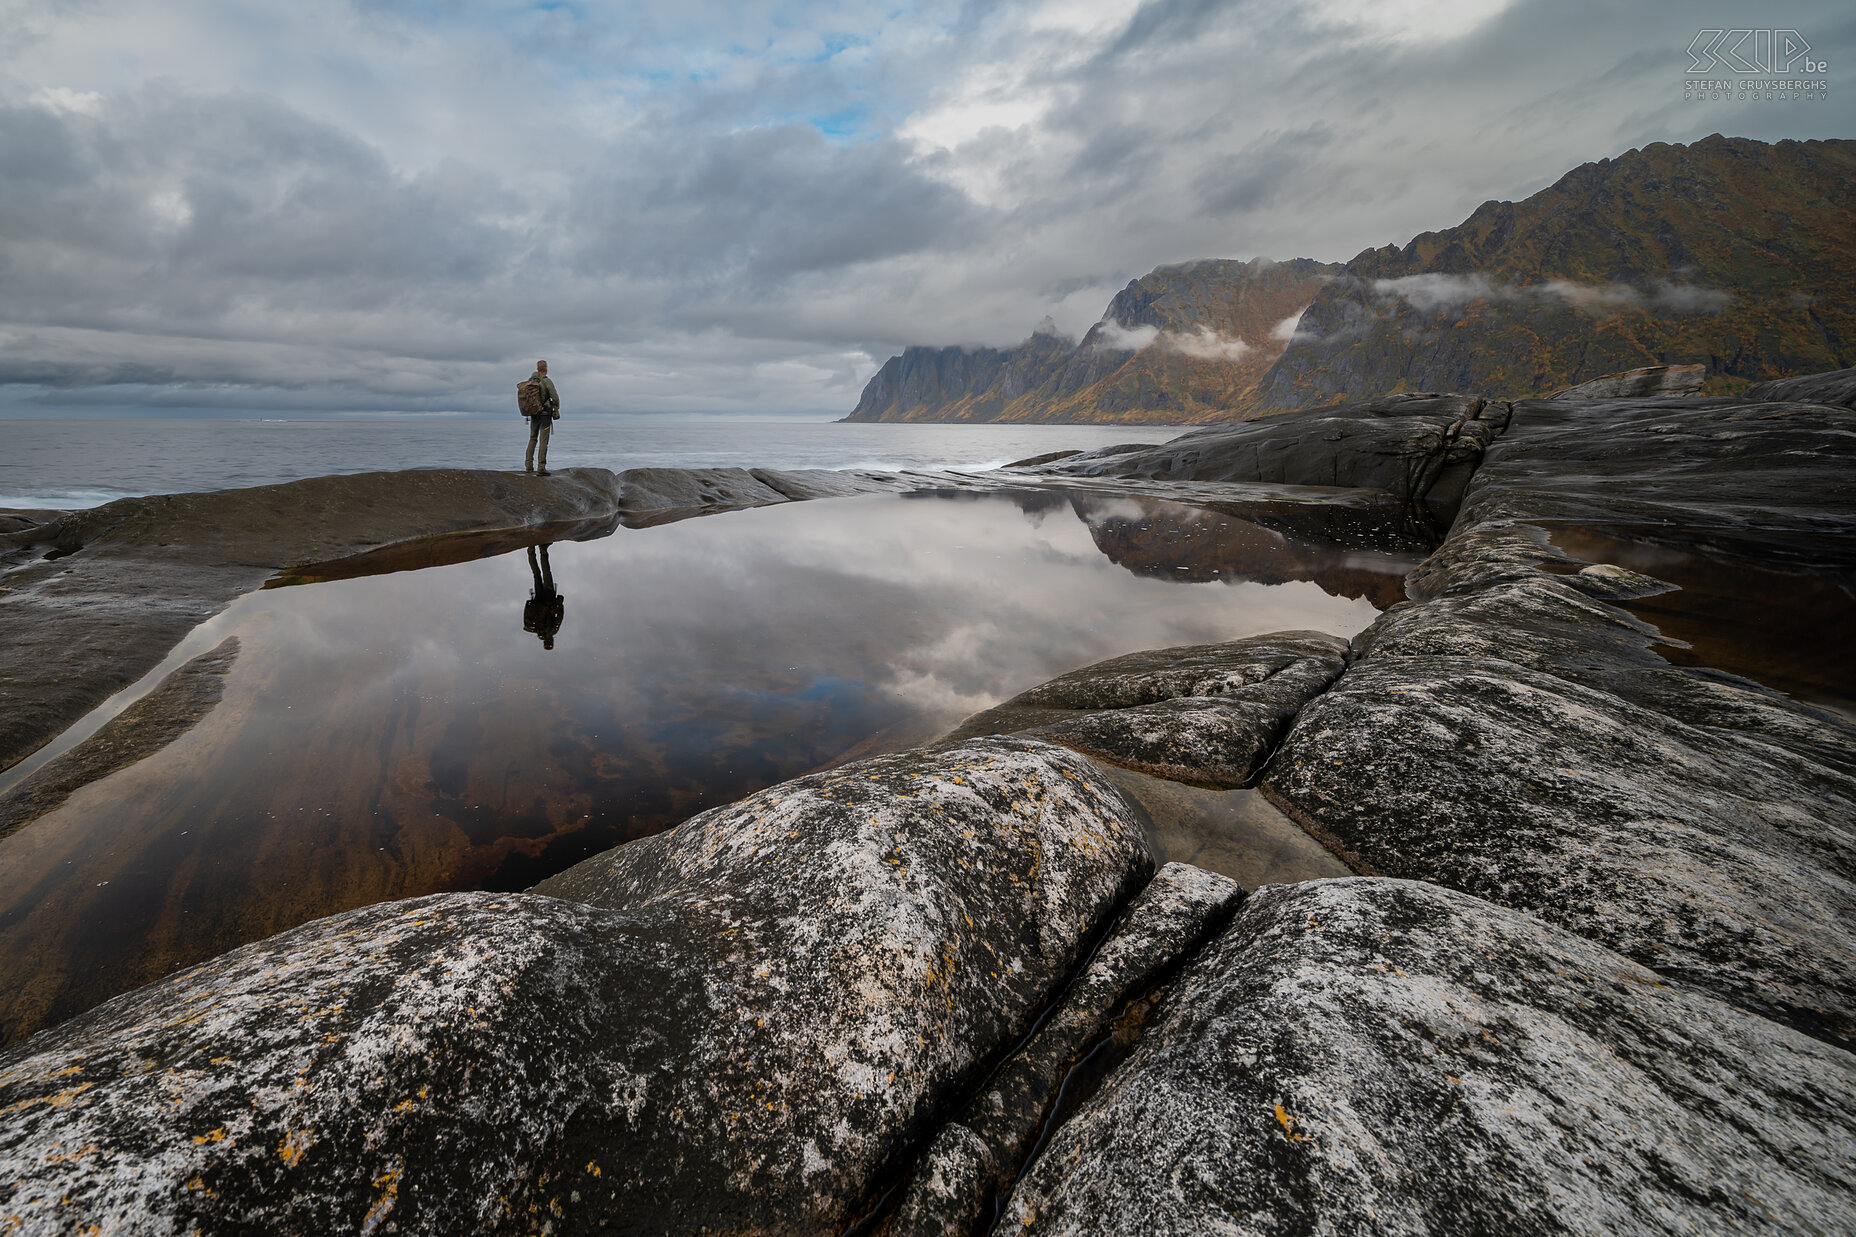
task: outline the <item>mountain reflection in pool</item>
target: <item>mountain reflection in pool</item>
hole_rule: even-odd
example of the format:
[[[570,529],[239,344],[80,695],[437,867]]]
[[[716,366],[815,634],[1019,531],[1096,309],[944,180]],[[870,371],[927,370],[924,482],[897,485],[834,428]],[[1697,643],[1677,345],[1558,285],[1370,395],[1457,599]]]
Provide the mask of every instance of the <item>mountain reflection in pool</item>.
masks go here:
[[[186,964],[319,916],[379,900],[467,888],[520,889],[593,853],[826,764],[927,741],[975,711],[1075,666],[1133,650],[1297,628],[1355,633],[1391,598],[1415,557],[1299,542],[1242,520],[1183,506],[1032,493],[844,499],[762,508],[550,547],[547,565],[520,552],[445,567],[256,592],[191,635],[185,649],[202,651],[235,634],[241,642],[217,708],[162,750],[83,789],[0,843],[1,1029],[9,1040]]]

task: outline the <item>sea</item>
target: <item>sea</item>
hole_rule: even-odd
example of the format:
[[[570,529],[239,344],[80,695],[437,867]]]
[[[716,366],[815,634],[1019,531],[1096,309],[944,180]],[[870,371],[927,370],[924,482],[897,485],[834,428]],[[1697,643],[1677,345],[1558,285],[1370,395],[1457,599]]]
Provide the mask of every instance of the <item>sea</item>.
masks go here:
[[[255,486],[330,474],[417,468],[521,468],[527,427],[518,417],[433,416],[368,419],[0,419],[0,508],[71,509],[96,506],[122,497]],[[563,419],[554,426],[549,467],[597,466],[617,471],[638,467],[744,467],[959,471],[982,470],[1050,451],[1166,441],[1184,431],[1180,426],[857,424],[796,417],[610,415]]]

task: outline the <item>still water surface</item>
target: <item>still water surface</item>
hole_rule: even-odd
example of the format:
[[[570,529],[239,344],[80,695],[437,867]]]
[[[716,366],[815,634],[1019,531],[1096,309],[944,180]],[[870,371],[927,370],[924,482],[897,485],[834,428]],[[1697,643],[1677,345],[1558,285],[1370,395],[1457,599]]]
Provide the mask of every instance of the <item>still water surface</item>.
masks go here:
[[[186,655],[240,638],[219,705],[159,753],[88,785],[0,843],[0,1031],[8,1039],[236,945],[348,907],[447,889],[522,889],[588,855],[815,768],[932,739],[970,714],[1064,671],[1126,651],[1307,627],[1351,635],[1394,598],[1412,557],[1295,541],[1246,521],[1171,504],[1032,493],[864,498],[788,504],[549,546],[546,557],[559,608],[533,605],[541,559],[521,552],[426,570],[265,590],[242,599],[188,638]]]

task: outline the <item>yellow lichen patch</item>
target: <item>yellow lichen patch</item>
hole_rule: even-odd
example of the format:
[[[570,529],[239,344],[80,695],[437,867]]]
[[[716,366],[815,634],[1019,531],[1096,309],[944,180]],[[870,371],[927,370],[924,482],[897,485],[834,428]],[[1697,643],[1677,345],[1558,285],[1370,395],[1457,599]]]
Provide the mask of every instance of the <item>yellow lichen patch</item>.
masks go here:
[[[48,1152],[44,1158],[47,1163],[65,1163],[75,1161],[96,1152],[98,1149],[93,1143],[73,1152],[66,1153],[59,1151]]]
[[[54,1108],[66,1106],[78,1095],[90,1089],[96,1084],[87,1082],[76,1087],[49,1096],[35,1097],[17,1102],[0,1111],[1,1116],[24,1110],[36,1104],[42,1103]]]
[[[226,1141],[228,1137],[224,1127],[219,1127],[205,1134],[193,1137],[192,1142],[197,1145],[202,1145]]]
[[[585,1172],[590,1175],[597,1177],[601,1175],[601,1170],[597,1162],[589,1161],[585,1168]]]
[[[1301,1118],[1294,1114],[1288,1113],[1281,1103],[1275,1103],[1274,1108],[1274,1115],[1284,1132],[1286,1139],[1292,1143],[1296,1142],[1307,1141],[1307,1136],[1295,1132],[1295,1126],[1300,1123]]]
[[[295,1167],[308,1149],[312,1136],[309,1130],[288,1130],[279,1144],[278,1151],[280,1157],[288,1167]]]
[[[222,1056],[209,1059],[209,1064],[214,1065],[227,1065],[232,1063],[232,1059],[229,1057]]]
[[[398,1182],[403,1167],[395,1160],[391,1167],[375,1178],[371,1184],[382,1191],[364,1218],[361,1230],[364,1237],[372,1233],[393,1209],[397,1201]]]

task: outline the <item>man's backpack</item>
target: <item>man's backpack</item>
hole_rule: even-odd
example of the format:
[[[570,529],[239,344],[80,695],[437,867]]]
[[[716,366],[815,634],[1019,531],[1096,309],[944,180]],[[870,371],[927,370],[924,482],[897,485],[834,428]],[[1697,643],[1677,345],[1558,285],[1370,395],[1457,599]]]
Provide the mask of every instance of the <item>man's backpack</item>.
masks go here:
[[[518,383],[516,389],[519,414],[526,418],[547,414],[545,391],[541,384],[532,380]]]

